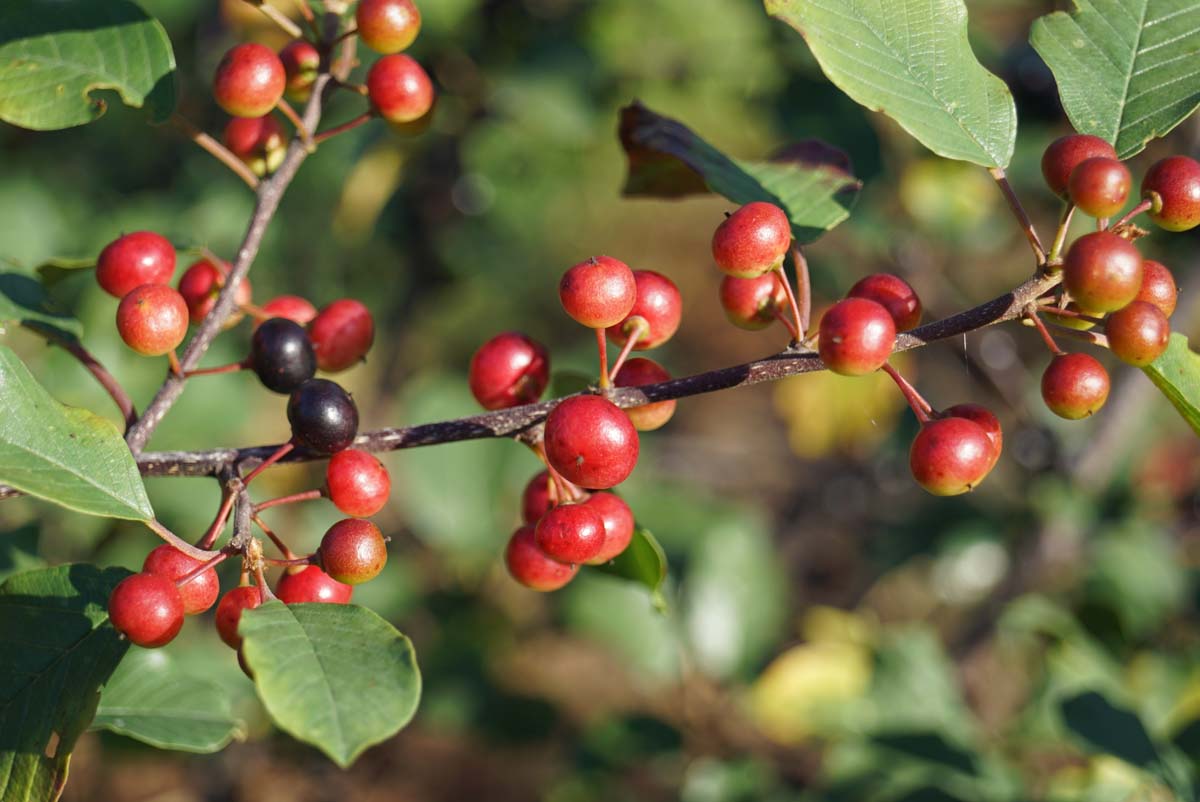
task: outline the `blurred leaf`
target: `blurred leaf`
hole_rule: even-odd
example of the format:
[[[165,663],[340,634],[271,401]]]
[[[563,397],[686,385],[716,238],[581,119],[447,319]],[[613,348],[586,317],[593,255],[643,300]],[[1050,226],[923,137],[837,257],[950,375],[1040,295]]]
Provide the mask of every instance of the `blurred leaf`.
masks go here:
[[[799,743],[814,735],[825,734],[830,714],[849,707],[851,702],[862,697],[870,686],[872,667],[870,650],[862,644],[830,641],[794,646],[775,658],[755,681],[750,690],[750,708],[757,724],[772,739],[781,743]]]
[[[1034,21],[1030,41],[1053,72],[1066,113],[1078,132],[1098,136],[1113,144],[1122,161],[1141,151],[1149,140],[1166,134],[1200,107],[1200,85],[1195,80],[1195,58],[1200,49],[1200,14],[1193,0],[1074,0],[1074,12],[1057,11]]]
[[[1191,350],[1186,336],[1177,333],[1171,335],[1167,350],[1155,361],[1142,369],[1151,380],[1175,407],[1193,430],[1200,434],[1200,356]]]
[[[627,549],[611,561],[596,567],[599,572],[642,584],[651,591],[653,604],[661,613],[666,611],[667,603],[662,593],[662,585],[667,575],[668,567],[666,556],[662,548],[649,531],[641,527],[637,527]]]
[[[567,370],[553,372],[550,380],[548,398],[559,398],[586,391],[595,381],[595,377],[579,371]]]
[[[181,669],[167,653],[161,650],[135,649],[126,656],[103,689],[92,728],[110,730],[159,748],[204,753],[219,751],[233,739],[241,736],[244,725],[232,715],[229,695],[222,686],[208,679],[198,678]]]
[[[801,32],[828,79],[853,99],[868,108],[886,114],[937,155],[990,167],[1007,167],[1012,155],[1017,127],[1015,104],[1005,83],[978,63],[968,40],[966,8],[961,0],[894,0],[885,4],[871,0],[764,0],[768,12]]]
[[[875,734],[872,739],[874,743],[913,758],[966,774],[975,775],[979,772],[978,759],[973,753],[948,742],[939,732],[900,732]]]
[[[1127,762],[1143,768],[1148,768],[1159,760],[1158,751],[1137,715],[1131,712],[1114,706],[1103,696],[1093,690],[1063,700],[1060,705],[1064,722],[1069,729],[1081,738],[1095,750],[1118,757]]]
[[[39,531],[37,524],[31,524],[0,534],[0,584],[9,577],[22,572],[43,568],[45,563],[38,554]]]
[[[394,735],[414,716],[420,695],[421,680],[411,642],[375,613],[359,606],[315,603],[289,605],[273,602],[243,613],[238,630],[244,639],[243,653],[268,712],[281,729],[323,751],[341,767],[349,767],[363,750]]]
[[[1093,556],[1084,587],[1088,602],[1102,606],[1112,613],[1127,638],[1138,638],[1150,634],[1163,624],[1169,615],[1186,601],[1188,572],[1173,536],[1159,528],[1144,521],[1132,521],[1128,525],[1105,532],[1092,540]]]
[[[130,572],[116,568],[102,570],[91,565],[71,564],[11,576],[0,588],[0,649],[6,656],[0,663],[0,801],[9,802],[56,800],[66,780],[71,751],[94,714],[100,690],[129,647],[108,624],[107,601],[112,589]]]
[[[78,274],[80,271],[94,269],[96,265],[96,260],[91,258],[83,259],[59,258],[45,261],[36,267],[36,271],[45,286],[52,287],[64,280]]]
[[[86,410],[67,407],[54,399],[40,386],[11,349],[0,345],[0,392],[5,400],[5,413],[0,422],[0,480],[30,494],[83,513],[116,518],[147,520],[155,516],[148,501],[137,465],[119,432],[112,423]]]
[[[37,331],[37,326],[45,326],[69,339],[75,339],[82,335],[83,327],[80,321],[66,311],[59,308],[49,296],[43,283],[19,271],[0,272],[0,324],[7,323],[27,326]]]
[[[0,17],[0,120],[34,130],[55,130],[89,123],[104,114],[106,102],[90,95],[95,89],[114,89],[127,105],[146,108],[154,122],[164,122],[175,108],[175,63],[170,41],[160,23],[128,0],[10,0]]]
[[[713,191],[738,204],[767,200],[785,209],[791,222],[794,237],[801,243],[811,242],[847,218],[862,185],[852,174],[848,158],[842,151],[815,140],[806,140],[784,149],[769,162],[747,162],[726,156],[676,120],[659,115],[637,102],[621,110],[619,137],[629,159],[624,195],[674,198]]]

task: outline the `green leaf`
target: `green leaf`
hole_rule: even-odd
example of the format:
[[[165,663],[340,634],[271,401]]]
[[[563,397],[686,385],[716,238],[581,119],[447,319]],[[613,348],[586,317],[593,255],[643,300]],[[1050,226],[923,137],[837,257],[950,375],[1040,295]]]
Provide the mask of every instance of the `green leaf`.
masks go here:
[[[1181,334],[1172,334],[1167,349],[1157,360],[1141,369],[1176,408],[1184,419],[1196,433],[1200,435],[1200,356],[1189,348],[1187,337]]]
[[[637,527],[628,547],[613,560],[597,567],[600,572],[644,585],[651,592],[654,605],[661,613],[666,611],[667,603],[662,593],[662,586],[667,575],[668,567],[666,555],[659,543],[649,531],[641,527]]]
[[[801,32],[826,76],[857,103],[888,115],[935,154],[988,167],[1006,167],[1012,157],[1017,125],[1015,105],[1006,84],[979,64],[968,42],[966,8],[960,0],[764,0],[767,12]]]
[[[1140,152],[1148,141],[1166,134],[1200,107],[1200,85],[1197,81],[1196,62],[1200,52],[1200,7],[1192,0],[1074,0],[1074,13],[1056,12],[1036,20],[1031,31],[1031,43],[1054,73],[1066,113],[1077,131],[1101,137],[1113,144],[1121,160]]]
[[[102,516],[147,521],[154,516],[137,465],[117,428],[110,422],[86,410],[68,407],[55,400],[41,387],[12,350],[0,345],[0,397],[4,398],[4,415],[0,417],[0,481],[29,494],[80,512]]]
[[[762,162],[743,161],[727,157],[680,122],[654,112],[637,102],[621,110],[619,135],[629,161],[624,195],[673,198],[712,191],[740,205],[758,200],[774,203],[787,211],[795,238],[801,243],[811,242],[846,219],[862,185],[852,174],[849,159],[840,151],[816,140],[807,140],[780,151],[773,160]]]
[[[188,675],[166,651],[137,649],[128,654],[103,689],[92,728],[109,730],[160,748],[202,753],[218,752],[233,739],[244,737],[244,724],[233,715],[229,694],[216,682]]]
[[[8,0],[0,14],[0,120],[34,130],[55,130],[89,123],[103,115],[107,104],[90,93],[99,89],[115,90],[127,106],[146,107],[153,121],[161,122],[167,119],[175,107],[175,62],[170,42],[161,24],[132,2],[120,0]]]
[[[47,293],[46,286],[40,281],[19,271],[0,271],[0,324],[24,325],[38,331],[38,327],[47,327],[69,339],[82,336],[82,324],[73,315],[57,306]]]
[[[244,613],[238,630],[244,638],[243,653],[268,713],[281,729],[321,750],[342,767],[350,766],[364,749],[391,737],[412,719],[420,697],[421,679],[411,641],[372,611],[357,606],[332,604],[286,604],[272,602]]]
[[[31,524],[0,534],[0,584],[12,575],[45,567],[45,563],[38,554],[39,531],[36,525]]]
[[[65,782],[72,748],[92,718],[102,687],[129,647],[108,623],[107,598],[117,583],[130,574],[124,569],[72,564],[11,576],[0,588],[0,649],[6,657],[0,663],[0,802],[57,799]]]
[[[36,271],[42,282],[47,287],[51,287],[68,278],[77,274],[81,271],[94,269],[97,261],[93,258],[58,258],[48,260],[37,266]]]

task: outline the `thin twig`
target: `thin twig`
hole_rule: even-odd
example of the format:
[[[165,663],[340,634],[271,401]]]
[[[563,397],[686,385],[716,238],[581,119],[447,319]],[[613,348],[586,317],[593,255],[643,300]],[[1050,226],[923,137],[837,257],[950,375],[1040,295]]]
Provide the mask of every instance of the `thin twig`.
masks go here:
[[[76,358],[107,392],[117,406],[124,420],[127,431],[137,419],[136,411],[130,398],[120,383],[78,340],[50,326],[44,326],[34,321],[24,321],[22,325],[45,339],[51,344],[59,346]]]
[[[296,39],[303,38],[303,32],[301,28],[285,15],[267,2],[255,3],[261,12],[291,37]]]
[[[321,132],[316,133],[312,138],[313,144],[319,144],[331,138],[336,135],[353,129],[369,121],[376,116],[372,111],[366,111],[348,121]]]
[[[203,149],[216,158],[238,176],[253,190],[257,190],[260,185],[260,180],[251,169],[221,143],[197,127],[177,112],[170,116],[169,122],[174,128],[182,133]]]
[[[194,559],[204,562],[216,556],[221,552],[202,549],[192,545],[181,538],[155,519],[142,522],[166,542]]]
[[[989,172],[1000,188],[1011,210],[1021,227],[1030,245],[1033,250],[1039,266],[1046,264],[1046,253],[1039,236],[1023,206],[1008,180],[1004,170],[998,167],[989,168]]]
[[[791,249],[791,254],[796,274],[796,298],[799,306],[800,317],[798,331],[795,336],[797,340],[802,339],[807,332],[811,323],[812,301],[811,279],[809,267],[801,246],[794,244]]]

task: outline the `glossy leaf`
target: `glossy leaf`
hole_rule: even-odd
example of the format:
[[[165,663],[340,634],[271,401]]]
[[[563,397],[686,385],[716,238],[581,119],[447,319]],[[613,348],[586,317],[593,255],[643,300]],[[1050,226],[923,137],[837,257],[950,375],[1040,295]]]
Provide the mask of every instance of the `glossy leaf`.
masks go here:
[[[990,167],[1006,167],[1011,159],[1017,128],[1015,104],[1006,84],[979,64],[968,41],[966,6],[959,0],[765,0],[767,12],[801,32],[826,76],[855,101],[868,108],[886,114],[937,155]]]
[[[27,571],[45,568],[45,563],[38,554],[38,544],[39,532],[36,525],[31,524],[0,534],[0,584],[10,576]]]
[[[169,40],[161,24],[129,0],[8,0],[0,12],[0,120],[34,130],[55,130],[89,123],[103,115],[107,104],[92,93],[101,89],[115,90],[127,106],[145,107],[154,121],[165,121],[175,107],[174,57]]]
[[[1149,140],[1166,134],[1200,107],[1200,84],[1197,80],[1197,57],[1200,52],[1200,6],[1192,0],[1075,0],[1073,12],[1054,12],[1035,21],[1031,34],[1032,44],[1054,73],[1065,110],[1077,132],[1098,136],[1112,143],[1123,160],[1141,151]]]
[[[77,511],[100,516],[140,520],[151,519],[153,514],[137,465],[116,427],[110,422],[86,410],[68,407],[53,399],[34,378],[12,350],[0,345],[0,397],[4,398],[5,414],[0,417],[0,481],[32,495]]]
[[[628,548],[614,559],[596,568],[600,572],[644,585],[651,592],[654,605],[661,612],[665,612],[667,603],[662,593],[662,586],[667,575],[668,567],[666,555],[659,543],[649,531],[641,527],[636,527]]]
[[[244,638],[243,653],[266,709],[279,727],[299,739],[317,747],[342,767],[350,766],[363,750],[394,735],[413,717],[420,696],[421,679],[411,641],[372,611],[353,605],[321,604],[285,605],[276,601],[244,613],[238,630]]]
[[[740,205],[758,200],[774,203],[787,211],[795,238],[802,243],[811,242],[847,218],[862,185],[852,174],[848,157],[837,149],[813,139],[785,148],[770,161],[743,161],[726,156],[679,121],[660,115],[637,102],[621,111],[619,135],[629,161],[624,195],[673,198],[708,192],[719,194]]]
[[[24,325],[38,331],[38,327],[47,327],[68,337],[77,338],[82,335],[82,324],[66,310],[59,308],[49,296],[42,282],[20,271],[7,269],[0,271],[0,324]]]
[[[1167,350],[1154,362],[1143,368],[1144,372],[1175,407],[1193,430],[1200,434],[1200,356],[1189,348],[1187,337],[1181,334],[1172,334]]]
[[[93,729],[105,729],[130,737],[159,748],[204,753],[219,751],[232,740],[243,736],[244,724],[233,715],[229,695],[218,683],[188,674],[166,651],[135,649],[126,656],[103,689],[93,725]]]
[[[15,802],[56,799],[66,780],[70,756],[76,740],[92,720],[101,688],[117,666],[129,646],[108,623],[107,598],[116,584],[130,573],[123,569],[74,564],[14,575],[0,586],[0,649],[6,657],[0,661],[0,802]]]

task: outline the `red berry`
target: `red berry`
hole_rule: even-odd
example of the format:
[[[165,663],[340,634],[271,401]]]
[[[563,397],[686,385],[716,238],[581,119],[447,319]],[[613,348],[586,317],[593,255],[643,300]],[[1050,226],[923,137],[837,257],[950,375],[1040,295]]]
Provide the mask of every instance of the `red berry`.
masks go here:
[[[1051,411],[1063,418],[1077,420],[1093,414],[1103,406],[1109,394],[1110,380],[1107,372],[1099,361],[1089,355],[1081,353],[1071,353],[1055,356],[1043,374],[1041,385],[1043,400]]]
[[[1108,157],[1093,157],[1082,162],[1071,172],[1069,180],[1069,194],[1072,202],[1085,213],[1096,218],[1108,218],[1120,212],[1128,198],[1132,180],[1128,169],[1118,160]]]
[[[145,559],[142,568],[143,572],[162,576],[174,582],[191,573],[204,563],[167,544],[163,544],[152,550]],[[219,593],[219,579],[214,568],[209,567],[178,588],[183,603],[185,615],[194,615],[208,610],[217,600]]]
[[[556,590],[566,585],[576,574],[579,568],[578,564],[568,564],[556,561],[545,555],[537,546],[534,539],[534,526],[526,525],[516,530],[510,539],[505,554],[505,561],[510,574],[517,582],[530,589],[543,592]]]
[[[906,331],[916,327],[919,323],[922,313],[922,306],[918,296],[911,286],[901,278],[892,274],[881,273],[867,276],[855,284],[846,296],[868,299],[880,304],[891,314],[897,331]]]
[[[895,344],[896,330],[892,316],[885,307],[874,301],[863,298],[847,298],[835,304],[823,315],[819,327],[819,354],[827,368],[842,375],[863,375],[877,370],[887,361]]]
[[[419,10],[411,0],[360,0],[355,12],[358,35],[368,47],[380,53],[387,54],[398,53],[409,47],[418,35],[421,25],[421,16]]]
[[[1001,455],[1003,444],[1003,436],[1000,422],[996,415],[982,405],[971,403],[965,403],[946,408],[942,413],[944,417],[954,417],[967,419],[979,425],[987,435],[993,448],[991,466],[995,465]]]
[[[368,521],[352,518],[340,521],[328,529],[323,537],[318,551],[323,569],[333,579],[348,585],[362,584],[377,576],[387,563],[386,542],[378,527]]]
[[[1178,291],[1174,278],[1169,269],[1159,262],[1152,260],[1143,260],[1143,277],[1141,286],[1135,300],[1148,302],[1154,304],[1169,318],[1176,307]]]
[[[637,286],[633,271],[623,262],[608,256],[596,256],[573,266],[564,273],[560,281],[559,290],[560,301],[568,315],[584,326],[595,329],[605,329],[619,323],[629,315],[636,302]]]
[[[1096,136],[1074,134],[1059,138],[1049,145],[1043,155],[1041,167],[1045,181],[1053,193],[1064,199],[1068,197],[1069,178],[1074,169],[1085,160],[1095,157],[1116,158],[1116,151],[1110,143]]]
[[[276,170],[282,162],[286,153],[286,134],[281,124],[269,114],[261,117],[234,117],[225,126],[223,138],[226,147],[260,177]]]
[[[608,338],[622,347],[640,326],[646,327],[634,346],[634,350],[646,350],[658,347],[670,339],[679,327],[682,313],[682,299],[677,286],[668,278],[657,272],[646,270],[633,271],[636,287],[636,296],[633,308],[623,320],[607,329]]]
[[[544,346],[520,332],[504,332],[490,339],[477,350],[471,360],[468,375],[469,387],[476,400],[486,409],[493,410],[511,407],[533,402],[540,398],[549,381],[549,355]]]
[[[623,411],[606,399],[595,395],[572,396],[559,403],[546,418],[544,434],[546,456],[551,466],[570,482],[586,489],[604,489],[615,486],[626,479],[636,465],[639,449],[638,433]]]
[[[268,47],[255,43],[245,43],[231,48],[223,57],[216,70],[213,87],[214,98],[220,107],[234,117],[260,117],[273,110],[281,98],[286,85],[286,76],[284,67],[278,55]]]
[[[533,477],[527,484],[522,494],[522,519],[526,524],[535,525],[545,513],[557,504],[558,490],[554,483],[550,478],[548,471],[543,470]]]
[[[1105,323],[1105,332],[1111,352],[1124,362],[1139,367],[1148,365],[1160,356],[1167,348],[1171,331],[1168,319],[1156,305],[1142,301],[1133,301],[1127,306],[1110,314]]]
[[[1172,156],[1157,162],[1147,171],[1141,186],[1143,199],[1149,199],[1153,204],[1149,214],[1152,220],[1167,231],[1186,231],[1200,224],[1200,163],[1186,156]]]
[[[123,298],[117,309],[116,324],[120,336],[129,347],[141,354],[149,356],[158,356],[170,352],[180,344],[186,334],[188,323],[188,311],[186,302],[181,294],[169,286],[158,284],[147,284],[133,290]]]
[[[391,485],[388,471],[379,460],[367,452],[355,449],[345,449],[334,454],[327,463],[325,486],[332,503],[344,514],[360,518],[374,515],[385,506],[389,498]]]
[[[788,298],[779,273],[771,271],[753,278],[723,277],[719,292],[720,302],[730,322],[743,329],[758,330],[765,328],[775,321],[777,313],[788,307]]]
[[[304,40],[295,40],[284,47],[278,54],[286,75],[285,90],[288,96],[298,101],[303,102],[308,100],[320,66],[320,55],[315,46]]]
[[[535,526],[535,543],[549,557],[563,563],[581,563],[596,556],[603,547],[605,535],[604,521],[596,509],[581,503],[557,505],[545,513]]]
[[[657,363],[647,358],[631,358],[624,363],[614,378],[614,384],[619,387],[631,387],[664,382],[671,378],[668,372]],[[668,422],[675,412],[677,402],[673,398],[623,410],[638,431],[650,431],[660,428]]]
[[[354,590],[351,586],[338,582],[330,577],[316,565],[301,566],[298,570],[289,569],[280,579],[275,590],[276,596],[286,604],[309,603],[324,603],[349,604]]]
[[[947,417],[930,421],[922,426],[910,449],[910,467],[915,480],[931,494],[941,496],[957,495],[971,490],[986,477],[994,463],[995,448],[986,431],[973,421],[963,417]]]
[[[119,237],[104,248],[98,258],[95,275],[100,286],[112,296],[122,298],[134,289],[145,284],[166,284],[172,279],[176,264],[176,257],[174,249],[170,242],[158,234],[147,231],[138,231]]]
[[[719,269],[728,275],[743,278],[753,278],[774,269],[781,264],[791,244],[792,238],[790,222],[785,212],[774,204],[763,202],[752,202],[743,206],[725,219],[715,231],[712,242],[713,257]]]
[[[604,524],[605,536],[603,545],[597,554],[585,562],[592,565],[601,565],[620,555],[628,546],[633,536],[635,521],[632,511],[624,501],[613,493],[601,491],[593,494],[584,502],[584,506],[592,508],[599,514]]]
[[[316,317],[317,309],[308,301],[300,296],[292,295],[283,295],[270,300],[262,305],[261,310],[266,316],[263,320],[278,317],[286,318],[302,325],[306,325]],[[256,322],[256,327],[261,324],[262,320]]]
[[[1141,255],[1133,244],[1119,235],[1106,231],[1098,231],[1081,236],[1070,247],[1064,261],[1063,273],[1064,285],[1081,308],[1095,312],[1107,312],[1122,308],[1135,298],[1141,286],[1143,273]]]
[[[114,589],[109,599],[108,608],[110,619],[115,629],[135,644],[147,648],[157,648],[169,643],[178,633],[182,626],[184,617],[184,602],[174,582],[169,578],[155,574],[139,573],[125,578]]]
[[[367,77],[368,96],[373,107],[382,118],[391,123],[408,123],[419,119],[431,109],[434,101],[434,89],[429,77],[418,62],[404,54],[384,55],[372,65]]]
[[[243,639],[238,633],[238,627],[243,610],[257,608],[262,602],[262,595],[259,588],[251,586],[240,586],[229,590],[220,600],[215,611],[215,625],[221,640],[233,649],[240,649]]]
[[[201,259],[193,264],[182,274],[177,287],[187,306],[190,322],[198,325],[209,313],[216,304],[217,297],[225,282],[230,266],[222,261],[216,264],[207,259]],[[238,286],[235,299],[238,308],[250,303],[252,294],[251,286],[248,279],[243,279]],[[243,315],[236,310],[226,324],[227,329],[239,321]]]
[[[374,335],[373,319],[368,308],[354,299],[339,299],[323,307],[309,324],[308,329],[317,355],[318,367],[324,372],[340,372],[363,360],[373,343]]]

